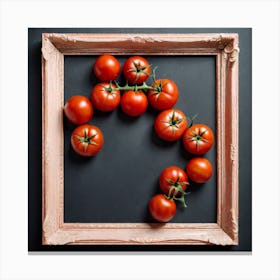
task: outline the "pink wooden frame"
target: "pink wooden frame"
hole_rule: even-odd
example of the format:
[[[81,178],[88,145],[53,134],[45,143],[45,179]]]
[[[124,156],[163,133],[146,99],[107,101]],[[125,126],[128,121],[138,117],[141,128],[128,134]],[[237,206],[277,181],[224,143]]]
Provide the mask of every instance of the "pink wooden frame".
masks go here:
[[[238,55],[238,34],[94,34],[64,34],[44,33],[42,37],[42,80],[43,102],[43,145],[42,152],[43,160],[42,164],[43,172],[43,226],[42,243],[51,245],[74,244],[181,244],[200,245],[204,244],[227,245],[238,245]],[[167,56],[172,55],[214,55],[216,59],[216,104],[217,181],[217,223],[169,223],[162,225],[155,223],[150,224],[144,223],[64,223],[64,203],[63,194],[64,190],[63,141],[64,69],[64,55],[99,55],[103,53],[110,53],[114,55],[130,54]]]

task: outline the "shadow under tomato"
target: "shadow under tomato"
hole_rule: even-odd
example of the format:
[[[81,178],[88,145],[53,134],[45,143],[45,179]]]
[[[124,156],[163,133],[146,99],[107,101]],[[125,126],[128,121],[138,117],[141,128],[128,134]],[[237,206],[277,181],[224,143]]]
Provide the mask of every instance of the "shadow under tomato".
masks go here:
[[[202,183],[196,183],[192,181],[189,178],[189,184],[186,190],[187,193],[190,193],[186,195],[186,199],[191,198],[191,195],[195,195],[195,193],[200,191],[204,186],[204,184]]]
[[[68,156],[69,160],[79,165],[88,164],[90,162],[94,161],[97,155],[99,154],[97,154],[94,156],[88,156],[90,157],[85,156],[81,156],[75,152],[71,146],[71,144],[68,150]]]
[[[154,219],[152,222],[148,222],[148,225],[153,229],[159,229],[166,225],[168,223],[164,223],[156,222]]]
[[[147,205],[145,209],[145,215],[143,221],[145,221],[147,223],[152,223],[156,221],[152,218],[152,217],[149,211],[149,210],[148,206],[149,202],[147,202]]]
[[[73,131],[77,126],[78,125],[71,123],[66,117],[64,113],[63,116],[63,125],[65,133],[67,131]]]
[[[154,122],[155,119],[160,112],[161,111],[159,111],[155,109],[149,104],[148,108],[146,112],[148,114],[152,116],[150,117],[154,117],[153,118],[152,122]]]
[[[94,114],[92,119],[93,123],[95,119],[102,120],[104,120],[111,117],[114,111],[106,112],[101,111],[95,108],[94,110]]]
[[[127,125],[132,125],[136,123],[136,122],[140,120],[141,116],[135,117],[130,116],[126,114],[122,111],[120,104],[116,110],[117,112],[117,114],[116,114],[119,120],[123,123]]]
[[[159,138],[154,129],[154,127],[152,124],[151,131],[151,138],[150,138],[152,142],[158,146],[165,148],[170,147],[174,147],[172,146],[176,145],[177,141],[172,141],[172,142],[161,140],[163,139]]]
[[[196,156],[194,155],[193,155],[186,151],[183,144],[182,138],[178,140],[180,141],[178,142],[180,142],[178,146],[179,147],[178,151],[179,157],[184,158],[182,159],[186,160],[186,163],[194,157]]]
[[[93,67],[95,60],[94,58],[92,65],[92,67],[91,67],[89,72],[88,70],[89,76],[89,82],[92,86],[92,90],[91,88],[92,91],[93,87],[99,83],[101,83],[101,82],[94,74]]]
[[[155,195],[162,192],[161,191],[159,185],[159,179],[160,178],[156,177],[151,185],[150,190],[149,188],[150,194],[150,198],[151,198]],[[143,221],[147,222],[148,223],[152,223],[156,221],[151,217],[149,211],[148,207],[149,201],[147,201],[147,206],[144,210],[143,208]]]

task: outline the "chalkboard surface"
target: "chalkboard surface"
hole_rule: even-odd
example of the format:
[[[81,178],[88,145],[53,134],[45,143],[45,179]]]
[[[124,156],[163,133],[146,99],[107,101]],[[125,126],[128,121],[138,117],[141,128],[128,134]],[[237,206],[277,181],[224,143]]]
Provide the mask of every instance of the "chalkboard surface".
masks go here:
[[[103,113],[96,110],[91,123],[99,127],[103,132],[105,139],[104,147],[99,154],[92,158],[83,158],[75,154],[70,146],[70,137],[74,126],[64,120],[65,130],[64,143],[65,147],[64,162],[64,221],[84,223],[107,222],[112,223],[151,222],[152,220],[147,210],[148,200],[159,191],[158,180],[161,171],[167,166],[176,165],[184,169],[187,162],[192,156],[185,152],[180,141],[169,143],[160,140],[153,131],[153,122],[158,112],[150,108],[143,116],[136,118],[128,117],[119,108],[111,113]],[[251,152],[250,148],[251,130],[251,30],[245,29],[105,29],[29,29],[29,187],[29,250],[54,250],[53,246],[41,246],[41,181],[42,177],[41,164],[41,143],[31,141],[31,136],[41,136],[41,67],[40,60],[41,32],[119,33],[124,32],[161,33],[238,32],[240,37],[240,84],[239,88],[240,100],[240,119],[247,118],[240,126],[240,176],[239,180],[240,192],[240,245],[232,247],[184,246],[169,246],[167,250],[251,250]],[[215,105],[215,56],[145,56],[153,66],[158,66],[156,78],[169,78],[175,81],[179,89],[180,97],[175,107],[183,111],[189,117],[199,114],[196,121],[206,123],[215,131],[216,110]],[[188,189],[190,194],[185,197],[189,208],[183,209],[178,205],[177,213],[172,222],[189,223],[216,223],[216,170],[210,181],[204,184],[191,184]],[[92,66],[96,56],[65,56],[65,71],[64,80],[65,102],[71,95],[80,94],[90,97],[92,88],[98,81],[92,73]],[[89,250],[103,249],[107,246],[72,246],[70,249],[66,246],[56,246],[55,250]],[[205,156],[216,166],[216,145]],[[166,249],[166,246],[140,247],[132,246],[128,250]],[[125,62],[126,56],[117,56],[121,63]],[[117,246],[113,248],[128,249],[124,246]]]
[[[186,163],[191,156],[185,152],[181,140],[170,143],[160,140],[154,131],[153,124],[158,112],[151,108],[144,114],[138,118],[125,116],[120,107],[115,111],[111,113],[97,112],[90,123],[96,125],[103,131],[105,142],[102,151],[92,159],[86,159],[76,155],[70,146],[70,138],[72,131],[72,125],[66,125],[65,138],[65,155],[64,159],[65,167],[65,181],[64,185],[65,195],[65,222],[147,222],[152,221],[147,210],[147,205],[152,196],[160,191],[158,184],[158,179],[162,170],[171,165],[175,165],[185,169]],[[215,56],[177,56],[173,57],[159,56],[145,56],[151,64],[158,67],[157,78],[168,78],[175,81],[179,89],[179,99],[174,108],[180,109],[189,117],[199,114],[196,121],[206,123],[215,131]],[[216,173],[206,184],[192,184],[188,189],[190,194],[186,197],[188,208],[184,209],[178,206],[178,211],[172,222],[202,222],[207,223],[216,222]],[[65,56],[65,100],[76,94],[82,94],[90,98],[92,87],[99,82],[92,73],[92,65],[96,58],[91,56]],[[215,147],[206,155],[215,168],[216,152]],[[121,63],[125,61],[126,57],[118,57]],[[149,78],[150,85],[153,79]]]

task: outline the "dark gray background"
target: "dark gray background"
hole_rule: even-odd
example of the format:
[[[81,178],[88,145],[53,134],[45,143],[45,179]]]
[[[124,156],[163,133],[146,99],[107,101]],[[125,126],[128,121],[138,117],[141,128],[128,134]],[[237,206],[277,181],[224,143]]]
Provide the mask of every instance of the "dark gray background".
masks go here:
[[[158,112],[151,108],[140,117],[136,118],[125,116],[120,107],[111,113],[96,112],[90,123],[99,127],[104,135],[104,145],[100,153],[93,158],[87,159],[76,155],[72,149],[69,141],[74,127],[65,120],[65,155],[64,159],[65,167],[65,222],[153,222],[147,210],[147,205],[152,196],[160,191],[158,184],[158,178],[163,169],[171,165],[175,165],[185,169],[186,163],[191,156],[184,151],[181,141],[170,143],[160,140],[154,132],[153,124]],[[197,120],[208,124],[214,131],[215,127],[215,56],[183,56],[165,57],[145,56],[152,65],[158,66],[157,77],[168,78],[175,81],[179,89],[179,99],[174,107],[180,109],[188,116],[192,116],[198,113]],[[190,193],[187,197],[188,210],[180,207],[171,222],[200,222],[207,223],[216,222],[216,176],[215,172],[210,181],[202,185],[192,183],[188,189]],[[91,56],[65,56],[65,102],[70,96],[80,93],[90,98],[92,87],[99,82],[92,73],[92,65],[96,58]],[[216,152],[215,146],[206,156],[212,163],[215,170]],[[127,57],[118,57],[122,65]],[[151,84],[151,77],[147,83]]]
[[[28,71],[29,93],[29,233],[29,251],[52,250],[207,250],[228,250],[251,251],[251,29],[29,29],[29,67]],[[66,246],[41,246],[41,142],[30,141],[35,137],[41,139],[41,68],[40,53],[42,32],[82,32],[103,33],[140,32],[147,33],[160,32],[165,33],[234,32],[239,33],[240,45],[239,90],[240,140],[239,210],[240,244],[236,246],[128,246],[75,246],[70,248]],[[109,114],[97,112],[91,122],[101,128],[105,137],[104,149],[92,159],[84,159],[74,154],[69,145],[69,139],[73,127],[65,120],[65,222],[147,222],[152,221],[147,211],[147,204],[151,196],[159,191],[157,179],[162,169],[170,165],[177,165],[183,168],[190,156],[183,151],[180,141],[170,144],[161,141],[154,133],[152,127],[156,112],[150,108],[144,115],[136,119],[125,116],[119,109]],[[189,116],[199,113],[197,121],[207,123],[210,127],[215,128],[215,57],[154,57],[148,57],[151,64],[158,65],[157,77],[167,77],[174,80],[179,87],[180,97],[175,107],[182,110]],[[216,222],[216,173],[211,180],[203,185],[191,184],[190,193],[187,197],[188,209],[182,210],[180,206],[173,222]],[[65,59],[65,98],[78,93],[89,96],[93,85],[97,82],[91,72],[94,56],[77,57],[66,57]],[[215,166],[215,146],[206,156]],[[122,63],[126,57],[120,57]]]

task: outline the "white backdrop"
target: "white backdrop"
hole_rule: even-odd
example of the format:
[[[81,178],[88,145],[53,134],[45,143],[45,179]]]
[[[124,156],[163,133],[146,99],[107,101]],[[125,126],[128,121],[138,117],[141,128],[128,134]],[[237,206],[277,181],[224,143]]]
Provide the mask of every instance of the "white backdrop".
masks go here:
[[[279,123],[279,20],[280,6],[278,1],[152,1],[51,1],[0,1],[1,53],[0,63],[1,67],[1,97],[0,101],[1,139],[0,158],[1,162],[0,217],[0,279],[81,279],[217,279],[280,279],[279,237],[280,239],[279,224]],[[189,253],[86,253],[74,254],[52,253],[28,254],[27,247],[27,112],[28,107],[27,90],[27,27],[253,27],[253,250],[253,254]]]

